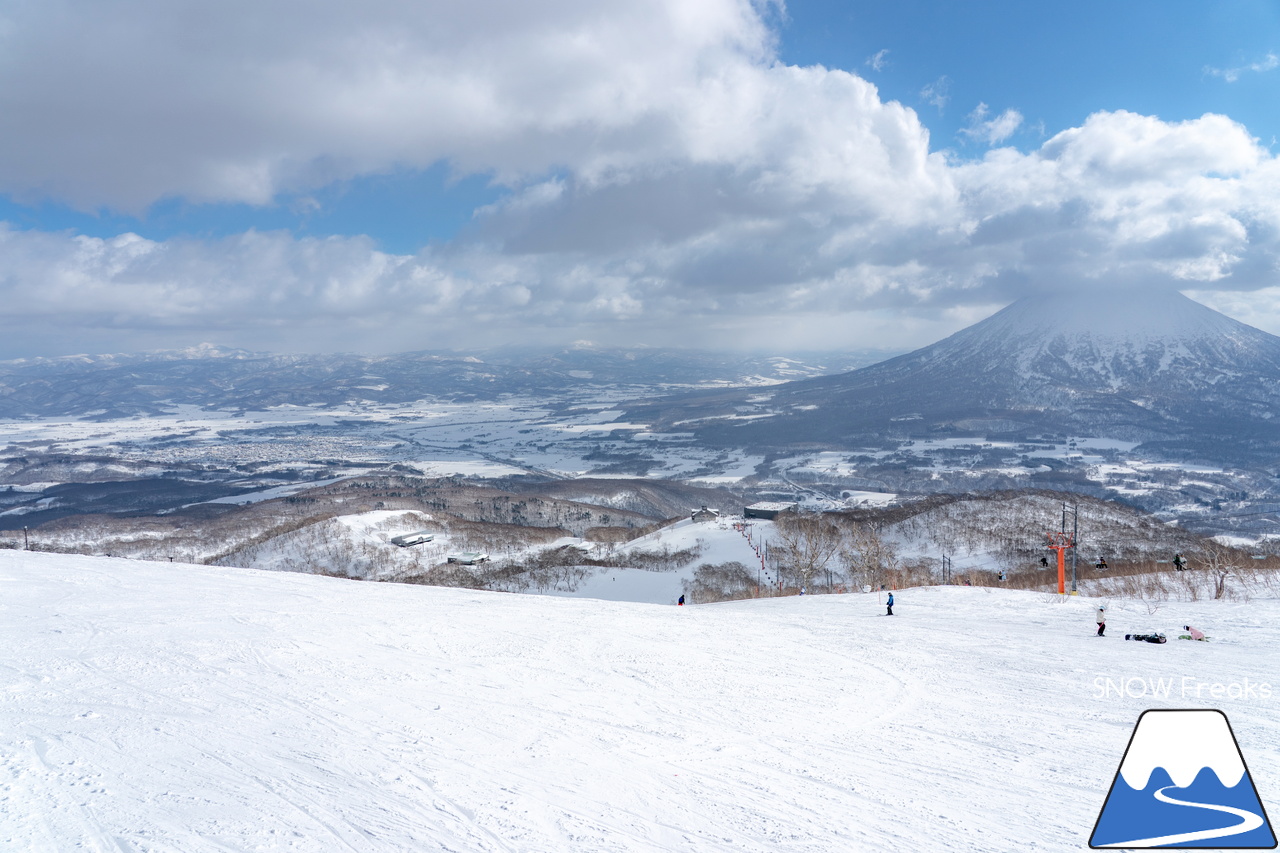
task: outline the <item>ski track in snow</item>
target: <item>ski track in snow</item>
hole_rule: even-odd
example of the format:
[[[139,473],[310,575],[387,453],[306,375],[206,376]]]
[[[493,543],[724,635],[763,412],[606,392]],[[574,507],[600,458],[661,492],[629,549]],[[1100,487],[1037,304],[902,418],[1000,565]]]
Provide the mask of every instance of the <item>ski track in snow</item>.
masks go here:
[[[1276,673],[1279,603],[1169,605],[1219,635],[1250,633],[1247,645],[1142,647],[1093,638],[1092,601],[972,588],[900,590],[892,619],[873,595],[813,596],[684,607],[486,593],[119,559],[0,552],[0,849],[30,851],[733,851],[1001,851],[1083,849],[1138,714],[1149,707],[1216,707],[1188,699],[1099,699],[1093,678],[1187,674],[1214,682]],[[1280,770],[1280,726],[1272,704],[1227,707],[1265,801],[1267,769]],[[1115,628],[1148,624],[1147,609],[1111,603]]]

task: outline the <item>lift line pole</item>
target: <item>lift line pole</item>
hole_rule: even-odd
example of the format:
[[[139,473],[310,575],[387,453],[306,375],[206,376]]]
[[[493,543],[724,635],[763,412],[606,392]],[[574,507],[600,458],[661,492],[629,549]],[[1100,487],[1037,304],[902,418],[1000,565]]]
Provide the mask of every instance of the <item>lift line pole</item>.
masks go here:
[[[1077,560],[1078,548],[1074,547],[1078,540],[1078,504],[1072,504],[1069,511],[1068,506],[1064,501],[1063,506],[1063,523],[1061,528],[1065,533],[1065,520],[1068,510],[1072,517],[1073,523],[1073,527],[1071,539],[1072,546],[1071,577],[1071,593],[1074,595],[1078,594],[1077,587]]]
[[[1057,555],[1058,579],[1058,591],[1060,595],[1064,595],[1066,591],[1065,586],[1065,551],[1073,546],[1073,535],[1065,532],[1049,532],[1047,535],[1049,548],[1056,551]],[[1074,590],[1074,576],[1073,578],[1073,592]]]

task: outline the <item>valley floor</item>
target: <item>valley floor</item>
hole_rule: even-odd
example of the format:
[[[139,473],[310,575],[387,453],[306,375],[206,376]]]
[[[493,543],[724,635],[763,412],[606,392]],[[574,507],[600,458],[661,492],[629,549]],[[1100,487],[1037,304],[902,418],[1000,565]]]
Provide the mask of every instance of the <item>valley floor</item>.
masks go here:
[[[1145,605],[1113,600],[1108,638],[1094,637],[1093,600],[964,587],[900,589],[892,619],[875,594],[797,597],[686,607],[474,592],[200,566],[0,550],[0,848],[29,851],[340,851],[1052,851],[1084,849],[1136,721],[1147,708],[1220,708],[1228,715],[1263,802],[1280,812],[1280,682],[1262,695],[1235,698],[1231,686],[1280,679],[1280,601],[1167,603],[1154,613]],[[1186,621],[1207,631],[1211,643],[1127,644],[1122,634],[1152,627],[1172,634]],[[1153,678],[1166,680],[1168,696],[1140,695]]]

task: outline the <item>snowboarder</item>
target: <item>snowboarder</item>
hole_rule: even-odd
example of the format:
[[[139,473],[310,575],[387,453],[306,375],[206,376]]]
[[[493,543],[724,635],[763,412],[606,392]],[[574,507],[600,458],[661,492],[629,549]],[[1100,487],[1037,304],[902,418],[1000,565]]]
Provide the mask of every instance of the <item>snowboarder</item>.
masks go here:
[[[893,613],[894,597],[891,591],[888,597],[887,602],[887,613],[886,615],[890,616],[894,615]]]
[[[685,597],[683,594],[679,597],[678,602],[677,601],[678,606],[683,606],[685,603]]]
[[[1099,606],[1096,612],[1097,632],[1097,636],[1104,636],[1106,621],[1105,606]]]
[[[1125,640],[1143,641],[1149,643],[1162,644],[1167,642],[1166,636],[1162,633],[1155,632],[1155,633],[1125,635]]]
[[[1046,556],[1042,556],[1040,559],[1040,566],[1043,568],[1049,568],[1049,563]]]
[[[1100,557],[1095,565],[1096,570],[1101,571],[1106,571],[1108,567],[1104,557]]]
[[[1205,634],[1201,631],[1189,625],[1184,625],[1183,630],[1187,632],[1191,640],[1203,641],[1207,639]]]
[[[1003,583],[1006,579],[1005,571],[1000,571],[998,575],[998,580]]]
[[[1177,571],[1183,571],[1185,568],[1185,560],[1180,552],[1174,555],[1173,562]]]

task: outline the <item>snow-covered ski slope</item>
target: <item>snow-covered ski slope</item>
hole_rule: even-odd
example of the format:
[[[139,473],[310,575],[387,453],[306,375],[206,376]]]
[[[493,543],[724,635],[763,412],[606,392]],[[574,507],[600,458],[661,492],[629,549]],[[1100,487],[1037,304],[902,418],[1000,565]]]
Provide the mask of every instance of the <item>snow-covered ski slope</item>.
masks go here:
[[[615,550],[623,560],[628,553],[666,550],[678,552],[687,549],[694,549],[699,556],[675,571],[652,571],[635,568],[582,568],[583,577],[573,585],[573,589],[555,588],[536,591],[548,595],[673,605],[694,578],[698,565],[740,562],[752,572],[762,563],[753,550],[752,541],[762,548],[762,543],[773,538],[773,522],[757,520],[746,523],[751,540],[732,526],[742,518],[723,518],[713,523],[696,523],[686,519],[631,541]],[[768,588],[773,576],[759,573],[761,584]],[[596,553],[609,553],[608,547],[596,545]]]
[[[1280,683],[1261,698],[1257,685],[1280,680],[1280,602],[1170,604],[1152,615],[1144,605],[1111,601],[1109,638],[1094,638],[1093,600],[956,587],[898,590],[894,618],[885,617],[877,595],[815,596],[684,607],[489,593],[340,580],[296,574],[5,551],[0,552],[0,849],[19,851],[692,851],[1083,851],[1135,723],[1145,708],[1221,708],[1228,715],[1264,804],[1280,812]],[[1123,633],[1188,623],[1209,631],[1214,643],[1125,644]],[[1169,682],[1169,698],[1133,696],[1146,678]],[[1106,678],[1126,685],[1107,696]]]

